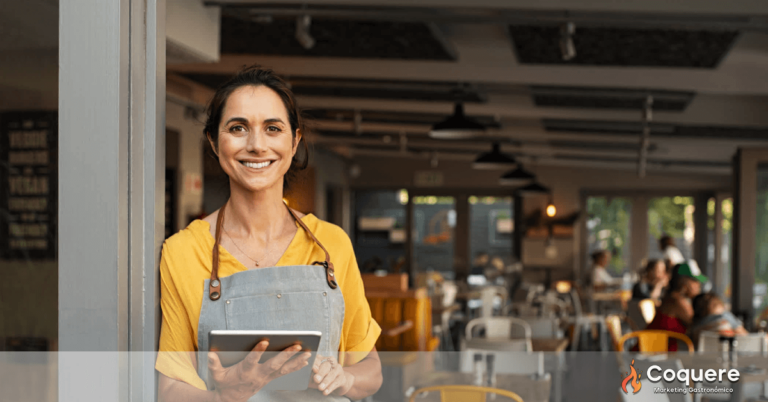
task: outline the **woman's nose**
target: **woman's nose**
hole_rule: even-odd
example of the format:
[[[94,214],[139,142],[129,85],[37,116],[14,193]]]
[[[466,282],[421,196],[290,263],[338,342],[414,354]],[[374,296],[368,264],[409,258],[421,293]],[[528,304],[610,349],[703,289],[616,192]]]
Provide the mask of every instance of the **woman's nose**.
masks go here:
[[[246,151],[250,152],[259,153],[265,149],[266,141],[266,135],[260,130],[253,130],[248,134],[246,146]]]

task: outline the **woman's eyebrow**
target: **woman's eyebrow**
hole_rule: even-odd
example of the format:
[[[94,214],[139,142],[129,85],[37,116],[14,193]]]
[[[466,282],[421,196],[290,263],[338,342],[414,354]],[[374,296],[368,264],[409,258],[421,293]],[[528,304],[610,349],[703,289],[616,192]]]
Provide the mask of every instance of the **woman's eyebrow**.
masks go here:
[[[286,124],[279,118],[272,118],[264,120],[264,124],[277,123]]]
[[[233,122],[238,122],[247,124],[248,122],[248,120],[242,117],[232,117],[225,122],[225,126]]]

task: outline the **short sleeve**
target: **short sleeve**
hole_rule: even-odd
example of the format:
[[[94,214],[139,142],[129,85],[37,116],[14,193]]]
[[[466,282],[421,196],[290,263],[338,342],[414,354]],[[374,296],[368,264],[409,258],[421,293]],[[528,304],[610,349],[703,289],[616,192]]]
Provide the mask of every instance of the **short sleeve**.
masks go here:
[[[354,364],[365,358],[374,347],[381,333],[380,325],[372,317],[370,307],[366,298],[362,278],[350,243],[350,257],[344,273],[342,290],[345,301],[345,316],[342,330],[344,339],[343,350],[349,356],[351,361],[342,362],[346,365]],[[349,242],[348,236],[345,241]]]
[[[194,331],[172,273],[177,272],[174,268],[172,254],[168,245],[164,243],[160,266],[162,323],[159,344],[159,351],[155,366],[156,370],[170,378],[184,382],[203,390],[207,389],[203,380],[198,376],[194,362],[195,348]]]

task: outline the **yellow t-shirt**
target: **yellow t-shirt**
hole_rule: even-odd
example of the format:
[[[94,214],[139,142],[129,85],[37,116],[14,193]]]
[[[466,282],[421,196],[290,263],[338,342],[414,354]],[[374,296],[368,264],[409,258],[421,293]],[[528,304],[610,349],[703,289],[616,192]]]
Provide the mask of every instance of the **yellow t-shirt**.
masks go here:
[[[209,222],[196,219],[185,229],[166,240],[163,246],[160,268],[162,323],[156,369],[168,377],[182,381],[204,390],[206,386],[197,373],[192,352],[198,350],[198,323],[204,292],[203,281],[210,278],[214,240],[211,235]],[[340,339],[340,352],[354,352],[351,364],[362,359],[374,346],[382,330],[372,317],[350,239],[341,228],[309,214],[301,218],[303,222],[328,251],[335,268],[336,279],[345,301],[345,313]],[[297,223],[298,231],[276,266],[308,265],[325,257],[323,251]],[[225,277],[247,269],[234,257],[220,246],[219,277]],[[340,353],[340,360],[343,365],[345,353]]]

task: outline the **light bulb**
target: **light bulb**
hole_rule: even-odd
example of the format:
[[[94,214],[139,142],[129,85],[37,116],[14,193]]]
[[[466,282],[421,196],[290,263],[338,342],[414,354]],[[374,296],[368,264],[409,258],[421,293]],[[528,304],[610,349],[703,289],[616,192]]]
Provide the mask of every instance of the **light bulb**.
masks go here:
[[[556,208],[554,204],[550,202],[546,209],[546,213],[548,217],[554,217],[556,214]]]

